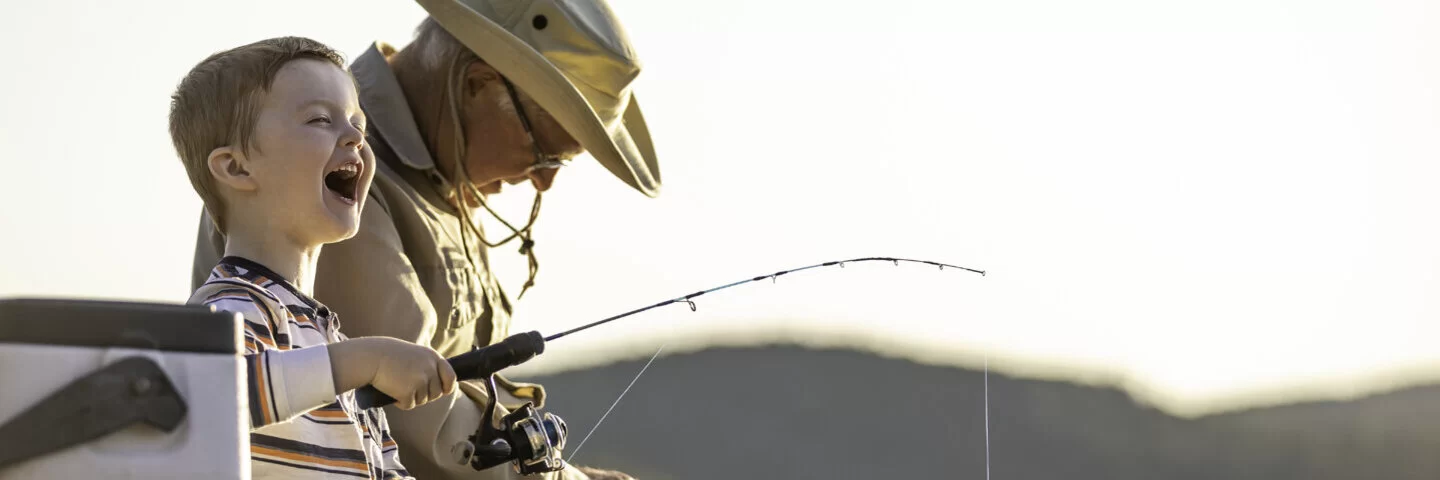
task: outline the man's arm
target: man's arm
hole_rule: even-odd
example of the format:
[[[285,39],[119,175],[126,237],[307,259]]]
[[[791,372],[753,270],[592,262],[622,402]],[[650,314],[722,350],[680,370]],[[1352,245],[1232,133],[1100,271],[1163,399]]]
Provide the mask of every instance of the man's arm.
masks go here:
[[[428,346],[436,328],[436,316],[410,263],[404,255],[398,232],[384,208],[376,199],[376,191],[372,188],[370,199],[363,208],[361,227],[355,238],[323,247],[315,282],[315,297],[340,315],[343,333],[352,338],[367,336],[389,336]],[[202,211],[192,267],[192,291],[202,285],[223,254],[224,239],[215,228],[208,213]]]
[[[362,223],[355,238],[323,247],[316,278],[317,298],[339,314],[344,333],[353,338],[368,335],[395,337],[428,346],[437,325],[436,315],[408,259],[404,254],[399,235],[376,190],[372,189],[362,213]],[[400,448],[404,464],[411,474],[430,480],[465,479],[469,480],[516,479],[522,478],[506,465],[478,472],[455,461],[452,448],[475,432],[480,423],[484,406],[490,404],[481,389],[474,382],[458,384],[455,393],[408,411],[387,408],[390,430]],[[203,284],[223,253],[224,240],[215,230],[208,214],[202,214],[197,236],[192,287]],[[550,480],[588,480],[586,474],[570,466],[563,471],[541,477]]]
[[[371,189],[370,197],[362,209],[360,228],[354,238],[322,247],[314,284],[315,297],[338,315],[343,333],[352,338],[368,336],[388,336],[423,345],[430,346],[438,325],[436,314],[403,248],[399,233],[375,189]]]
[[[370,198],[363,209],[360,231],[353,240],[323,247],[316,280],[316,297],[339,315],[343,333],[352,338],[367,336],[388,336],[428,346],[436,324],[434,312],[401,248],[398,233],[372,189]],[[387,409],[392,434],[403,449],[423,454],[404,455],[404,463],[411,473],[435,471],[443,458],[437,459],[435,452],[448,452],[451,444],[464,439],[458,432],[472,433],[479,424],[480,409],[456,389],[454,393],[412,410]],[[195,285],[202,284],[223,253],[224,239],[218,235],[208,214],[203,214],[197,237],[194,270]],[[479,478],[472,469],[448,462],[443,470],[457,473],[433,478]]]
[[[399,233],[378,190],[372,188],[363,210],[359,232],[352,239],[322,247],[315,283],[316,298],[339,315],[342,332],[351,337],[388,336],[430,346],[438,324],[437,316],[404,249]],[[462,479],[520,479],[509,466],[493,468],[480,472],[458,462],[454,450],[456,445],[467,440],[479,427],[483,410],[490,402],[472,383],[461,383],[454,394],[408,411],[388,407],[385,412],[400,452],[401,461],[413,476],[429,480]],[[584,479],[584,475],[567,471],[565,479]]]

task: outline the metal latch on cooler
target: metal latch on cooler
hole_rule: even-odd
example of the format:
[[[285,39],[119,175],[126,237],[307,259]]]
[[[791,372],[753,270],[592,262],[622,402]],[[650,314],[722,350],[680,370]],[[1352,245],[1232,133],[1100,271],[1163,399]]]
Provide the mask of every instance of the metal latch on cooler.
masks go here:
[[[0,438],[20,439],[4,449],[0,449],[0,469],[25,460],[93,440],[138,423],[144,423],[169,433],[181,423],[187,412],[187,406],[170,379],[155,361],[140,355],[121,359],[74,381],[0,426]]]

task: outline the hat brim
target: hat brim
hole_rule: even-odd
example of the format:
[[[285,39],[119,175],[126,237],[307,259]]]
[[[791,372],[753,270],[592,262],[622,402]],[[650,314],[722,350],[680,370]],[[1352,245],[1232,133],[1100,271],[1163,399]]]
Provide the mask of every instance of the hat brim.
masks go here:
[[[515,84],[544,109],[600,163],[615,176],[648,197],[658,197],[661,180],[652,140],[633,93],[620,122],[608,128],[582,94],[565,75],[539,52],[503,27],[455,0],[416,0],[420,5],[448,32],[488,64]]]

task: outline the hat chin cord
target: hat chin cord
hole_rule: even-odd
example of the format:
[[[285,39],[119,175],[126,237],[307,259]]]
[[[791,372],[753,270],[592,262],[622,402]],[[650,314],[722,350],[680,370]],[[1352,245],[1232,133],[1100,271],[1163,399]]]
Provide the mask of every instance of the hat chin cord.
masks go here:
[[[459,97],[462,81],[460,76],[462,55],[453,60],[449,69],[447,91],[450,115],[455,132],[454,139],[455,167],[452,171],[458,178],[454,185],[447,186],[463,223],[460,236],[467,261],[476,272],[481,271],[471,253],[467,232],[473,233],[481,243],[489,247],[499,247],[517,238],[521,239],[520,254],[528,256],[528,278],[517,298],[521,298],[534,284],[538,268],[532,235],[532,227],[537,219],[543,193],[537,189],[526,226],[518,229],[504,219],[485,202],[485,197],[472,182],[464,161],[466,151],[464,126],[461,122]],[[513,233],[497,243],[487,240],[472,216],[466,198],[467,194],[491,215]]]

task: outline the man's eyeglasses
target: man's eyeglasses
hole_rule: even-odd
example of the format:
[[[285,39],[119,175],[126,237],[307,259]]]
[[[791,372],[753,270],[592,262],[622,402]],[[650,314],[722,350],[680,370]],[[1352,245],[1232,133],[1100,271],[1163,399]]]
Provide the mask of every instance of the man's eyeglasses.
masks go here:
[[[533,133],[532,126],[518,96],[517,90],[509,80],[502,77],[515,110],[520,121],[531,141],[536,161],[531,166],[531,170],[557,169],[567,165],[571,160],[545,155]]]

